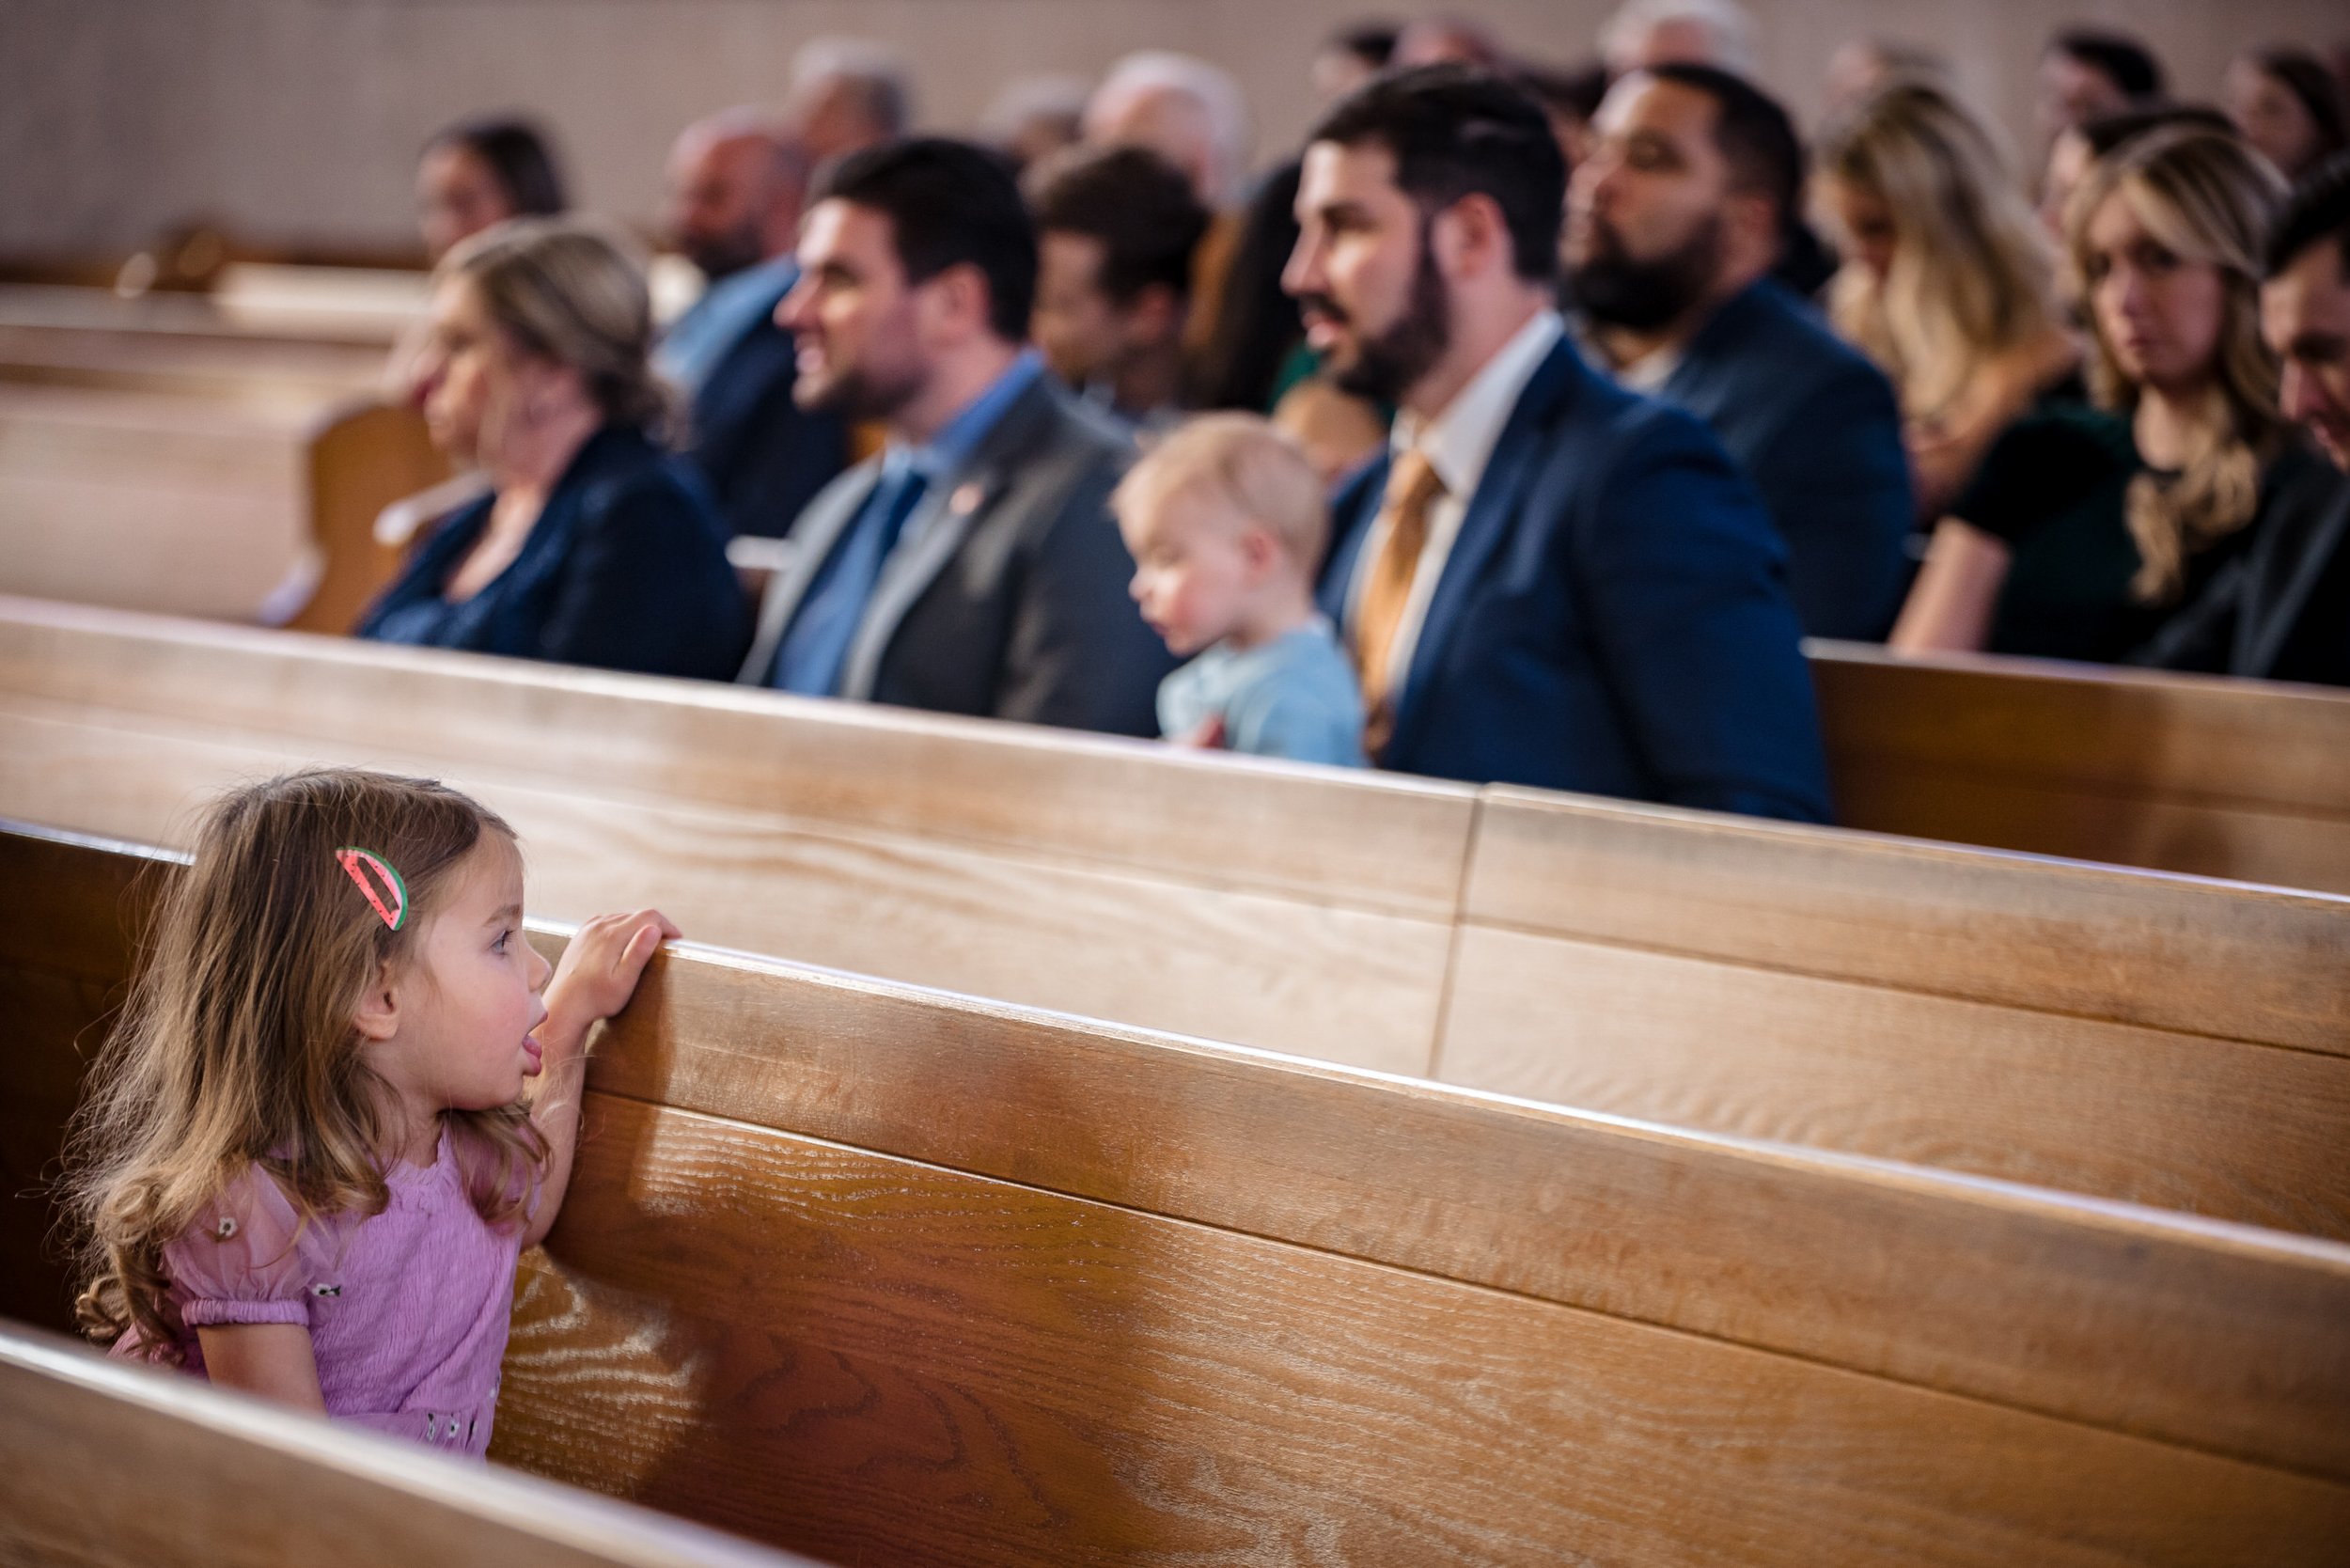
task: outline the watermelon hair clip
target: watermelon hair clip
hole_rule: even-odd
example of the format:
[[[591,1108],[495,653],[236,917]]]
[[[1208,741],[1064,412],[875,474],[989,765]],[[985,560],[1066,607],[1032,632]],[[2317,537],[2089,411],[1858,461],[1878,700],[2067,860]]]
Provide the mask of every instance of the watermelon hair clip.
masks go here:
[[[356,846],[346,846],[336,851],[336,858],[388,928],[396,933],[403,927],[409,911],[409,897],[402,878],[385,860],[372,852]]]

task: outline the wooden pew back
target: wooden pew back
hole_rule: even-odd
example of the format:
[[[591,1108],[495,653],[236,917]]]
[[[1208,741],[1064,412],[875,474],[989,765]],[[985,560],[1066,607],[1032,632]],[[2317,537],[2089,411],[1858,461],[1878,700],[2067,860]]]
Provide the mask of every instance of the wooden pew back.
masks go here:
[[[539,864],[541,908],[574,917],[611,902],[655,897],[699,937],[865,972],[1561,1103],[2022,1179],[2318,1234],[2350,1238],[2350,902],[1572,797],[1240,764],[1122,744],[700,686],[14,605],[0,609],[0,809],[100,831],[180,839],[192,804],[224,783],[320,760],[447,774],[519,823]]]
[[[494,1454],[504,1461],[831,1560],[1014,1562],[1348,1560],[1549,1562],[1578,1555],[1621,1561],[2319,1562],[2350,1525],[2350,1248],[1827,1156],[1569,1113],[683,948],[657,960],[634,1005],[598,1042],[575,1186],[545,1251],[526,1261]],[[102,846],[0,835],[7,885],[123,886]],[[58,945],[13,921],[0,930],[0,973]],[[45,1036],[0,1067],[64,1046]]]
[[[800,1560],[525,1476],[477,1469],[393,1441],[317,1422],[183,1379],[132,1368],[39,1336],[0,1328],[0,1562],[57,1568],[276,1568],[298,1562],[457,1568],[790,1568]]]
[[[0,590],[90,604],[249,621],[272,609],[274,597],[306,629],[346,632],[398,563],[373,541],[373,519],[385,506],[446,476],[446,463],[431,448],[418,414],[368,401],[337,405],[311,399],[219,400],[167,391],[0,384]]]
[[[1481,800],[1433,1074],[1456,1083],[1656,1120],[1888,1157],[2350,1239],[2350,904],[2342,899],[1589,801],[1528,791],[1491,790]]]
[[[2288,886],[2350,893],[2350,693],[2321,688],[1982,656],[1910,660],[1857,644],[1810,645],[1841,818],[1848,826]]]

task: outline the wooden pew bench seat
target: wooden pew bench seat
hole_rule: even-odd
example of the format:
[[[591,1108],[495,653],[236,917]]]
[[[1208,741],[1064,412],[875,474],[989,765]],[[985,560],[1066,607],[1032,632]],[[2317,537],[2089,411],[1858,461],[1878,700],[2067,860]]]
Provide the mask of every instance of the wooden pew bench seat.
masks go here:
[[[987,1563],[1545,1562],[2325,1563],[2350,1528],[2350,1247],[1976,1180],[1561,1110],[682,946],[656,960],[634,1003],[597,1042],[576,1184],[545,1250],[525,1261],[494,1458],[822,1559]],[[168,856],[19,831],[0,836],[8,886],[48,889],[0,923],[0,975],[78,961],[101,990]],[[71,1050],[55,1018],[0,1073]],[[73,929],[111,906],[112,930]]]
[[[540,908],[566,917],[650,898],[708,940],[846,969],[1599,1110],[1914,1161],[2350,1240],[2350,900],[1559,795],[1181,756],[1152,746],[735,690],[16,604],[0,605],[0,809],[96,831],[183,841],[194,805],[225,784],[314,761],[364,763],[447,776],[509,815],[529,845]]]

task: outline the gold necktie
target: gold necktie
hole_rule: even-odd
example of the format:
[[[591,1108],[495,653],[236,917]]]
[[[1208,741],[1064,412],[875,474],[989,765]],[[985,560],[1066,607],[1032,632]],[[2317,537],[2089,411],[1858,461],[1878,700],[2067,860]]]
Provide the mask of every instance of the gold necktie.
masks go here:
[[[1355,641],[1358,671],[1367,713],[1366,750],[1376,758],[1393,730],[1389,666],[1427,537],[1429,510],[1446,489],[1429,461],[1415,447],[1396,459],[1384,494],[1382,511],[1385,528],[1379,552],[1371,563],[1356,613]]]

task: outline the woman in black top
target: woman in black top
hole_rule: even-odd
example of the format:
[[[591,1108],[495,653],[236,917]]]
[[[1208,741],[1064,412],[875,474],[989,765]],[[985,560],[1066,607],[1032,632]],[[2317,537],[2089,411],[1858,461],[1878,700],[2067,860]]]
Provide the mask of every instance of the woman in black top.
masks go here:
[[[729,679],[748,644],[749,608],[726,555],[726,529],[696,474],[656,444],[668,401],[647,366],[650,319],[642,274],[596,230],[567,220],[518,220],[484,232],[453,250],[437,274],[432,336],[421,365],[420,392],[434,442],[461,463],[486,470],[494,494],[452,515],[422,544],[359,627],[360,636],[661,674]]]
[[[2092,166],[2068,209],[2068,258],[2091,317],[2092,409],[2047,404],[2004,431],[1948,510],[1890,641],[1896,651],[1976,650],[2106,662],[2131,657],[2267,525],[2290,486],[2292,448],[2276,403],[2277,364],[2259,335],[2258,291],[2264,237],[2284,193],[2274,171],[2232,135],[2194,124],[2154,129],[2119,147]]]

